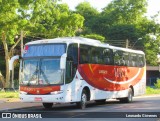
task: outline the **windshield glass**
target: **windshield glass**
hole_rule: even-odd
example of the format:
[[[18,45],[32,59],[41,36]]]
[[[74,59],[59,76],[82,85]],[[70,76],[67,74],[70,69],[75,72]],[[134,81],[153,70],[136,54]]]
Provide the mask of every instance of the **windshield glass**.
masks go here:
[[[63,83],[62,79],[62,75],[63,75],[60,69],[60,58],[53,58],[55,59],[51,58],[53,59],[27,59],[23,61],[23,70],[21,74],[21,84],[28,85],[44,85],[57,84],[61,84]]]

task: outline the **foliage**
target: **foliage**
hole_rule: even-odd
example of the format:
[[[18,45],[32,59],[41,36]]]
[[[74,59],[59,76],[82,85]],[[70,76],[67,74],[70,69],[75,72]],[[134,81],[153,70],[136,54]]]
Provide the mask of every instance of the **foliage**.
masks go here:
[[[0,3],[0,19],[1,17],[0,22],[0,31],[1,35],[3,31],[4,33],[5,31],[7,39],[7,43],[12,44],[14,43],[14,38],[15,36],[18,32],[18,23],[17,25],[18,20],[18,16],[16,12],[16,9],[19,7],[18,0],[2,0]]]
[[[0,6],[1,11],[0,12],[0,18],[1,16],[0,25],[0,33],[5,32],[7,38],[6,38],[8,43],[13,44],[15,40],[15,36],[20,34],[20,30],[26,31],[27,35],[29,36],[33,36],[37,37],[37,36],[45,38],[53,38],[61,36],[74,36],[78,29],[82,28],[84,19],[80,14],[74,13],[69,10],[68,5],[64,4],[59,4],[55,1],[51,0],[40,0],[36,1],[28,0],[11,0],[13,1],[7,0],[2,0]]]
[[[148,86],[146,88],[146,93],[147,95],[154,94],[160,94],[160,89],[155,89]]]
[[[6,87],[9,87],[10,84],[9,79],[10,81],[9,61],[11,57],[12,55],[13,57],[13,51],[14,49],[20,41],[23,35],[24,36],[25,35],[38,37],[45,38],[53,38],[63,36],[74,36],[76,32],[77,32],[79,28],[82,28],[84,19],[80,14],[75,13],[71,12],[66,4],[59,4],[55,1],[51,0],[40,0],[36,1],[28,0],[2,0],[0,6],[1,11],[0,12],[0,32],[2,36],[1,35],[0,41],[1,39],[4,46],[5,55],[6,73]],[[19,36],[17,35],[21,35],[17,41],[14,36]],[[22,30],[25,31],[25,34],[19,34],[22,33]],[[8,45],[12,45],[12,47],[8,49]]]
[[[76,11],[75,12],[83,16],[85,20],[84,21],[84,27],[82,33],[83,34],[91,34],[92,33],[92,29],[91,29],[93,24],[94,24],[95,21],[99,14],[100,13],[96,10],[98,9],[93,8],[90,4],[89,2],[83,2],[79,4],[76,6]]]
[[[141,31],[142,29],[140,28],[142,28],[140,23],[146,18],[143,16],[146,11],[147,6],[146,1],[147,0],[137,1],[139,0],[132,1],[134,0],[120,0],[122,1],[117,0],[113,0],[108,6],[106,6],[99,16],[95,21],[92,27],[93,32],[101,35],[110,40],[124,40],[128,39],[131,43],[135,43],[138,39],[139,38],[141,38],[145,33]],[[142,44],[141,46],[143,46]]]
[[[160,89],[160,79],[157,79],[157,83],[154,84],[154,86],[158,89]]]
[[[157,55],[160,51],[158,47],[159,47],[160,39],[159,40],[160,32],[160,24],[157,23],[157,19],[160,14],[157,14],[150,19],[146,18],[145,16],[147,9],[147,0],[140,0],[142,1],[137,0],[133,1],[134,0],[112,0],[111,3],[106,6],[101,13],[96,14],[92,14],[95,12],[88,14],[87,14],[90,9],[91,12],[92,8],[93,7],[87,7],[89,9],[85,9],[86,7],[88,5],[81,4],[80,10],[76,9],[77,10],[75,11],[84,16],[85,20],[85,24],[83,31],[81,33],[82,35],[91,34],[95,33],[104,36],[106,39],[111,40],[124,40],[128,39],[130,44],[132,44],[129,46],[133,48],[131,49],[140,49],[145,52],[146,56],[147,64],[150,65],[157,65]],[[148,35],[152,35],[156,36],[156,40],[153,41]],[[86,19],[91,15],[92,16],[90,19]],[[85,14],[84,10],[88,11]],[[86,23],[87,20],[88,23]]]
[[[19,96],[19,92],[6,92],[0,91],[0,98],[18,98]]]
[[[109,19],[110,17],[110,22],[113,24],[125,24],[123,23],[130,24],[134,24],[142,20],[141,19],[141,18],[144,13],[146,13],[147,7],[147,1],[145,0],[140,0],[142,1],[136,0],[114,0],[106,7],[105,7],[102,13],[103,16],[108,16]]]
[[[138,1],[139,0],[132,1],[134,0],[120,0],[122,1],[117,0],[113,0],[108,6],[104,8],[103,12],[101,13],[101,17],[103,17],[107,20],[105,21],[107,22],[103,21],[110,26],[115,25],[135,25],[141,21],[143,17],[143,14],[146,13],[146,0]]]
[[[139,36],[138,35],[138,31],[135,25],[127,24],[129,25],[125,24],[120,24],[118,25],[114,25],[108,29],[110,30],[108,32],[106,35],[108,36],[108,40],[109,39],[117,40],[115,39],[120,40],[127,40],[125,39],[133,40],[137,40]]]
[[[30,36],[45,38],[53,38],[63,36],[74,36],[78,29],[82,27],[83,25],[84,18],[80,15],[72,12],[69,10],[68,5],[64,4],[59,4],[55,1],[51,0],[40,0],[36,1],[29,1],[29,7],[25,7],[23,6],[19,9],[20,17],[23,18],[28,21],[28,25],[24,28],[28,33],[29,37]],[[20,4],[24,5],[23,2]]]
[[[83,36],[84,37],[93,39],[100,40],[102,42],[104,42],[105,38],[105,37],[102,36],[97,34],[91,34]]]
[[[144,39],[146,39],[144,43],[146,58],[147,64],[150,65],[157,65],[158,58],[157,57],[157,56],[160,51],[159,49],[160,45],[160,37],[154,38],[153,39],[151,35],[146,35],[146,38]]]

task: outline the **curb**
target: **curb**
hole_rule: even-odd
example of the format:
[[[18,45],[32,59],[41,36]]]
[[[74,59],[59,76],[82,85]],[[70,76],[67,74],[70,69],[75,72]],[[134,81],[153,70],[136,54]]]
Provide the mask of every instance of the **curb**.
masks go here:
[[[9,102],[20,102],[20,99],[18,98],[4,98],[0,99],[1,104],[2,103]]]
[[[152,95],[145,95],[133,97],[136,98],[142,98],[155,97],[160,97],[160,94],[156,94]]]

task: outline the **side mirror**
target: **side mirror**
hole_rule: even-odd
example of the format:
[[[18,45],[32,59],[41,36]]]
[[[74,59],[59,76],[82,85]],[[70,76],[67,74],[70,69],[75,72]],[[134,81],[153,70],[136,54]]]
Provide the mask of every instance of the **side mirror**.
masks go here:
[[[19,55],[15,55],[17,56],[13,56],[10,60],[9,63],[9,70],[13,70],[13,65],[14,61],[20,58]]]
[[[60,69],[65,69],[66,65],[66,58],[67,56],[65,52],[61,57],[60,60]]]

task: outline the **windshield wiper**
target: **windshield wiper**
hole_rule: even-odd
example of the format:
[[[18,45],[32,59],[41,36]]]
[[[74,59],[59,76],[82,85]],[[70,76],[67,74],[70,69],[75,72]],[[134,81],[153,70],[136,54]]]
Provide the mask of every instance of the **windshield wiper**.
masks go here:
[[[49,81],[43,70],[41,69],[42,63],[41,61],[40,63],[40,75],[39,75],[40,77],[41,73],[44,78],[45,82],[49,85],[50,85]]]
[[[40,69],[40,74],[41,76],[41,72],[43,76],[45,81],[48,85],[50,85],[49,81],[47,77],[42,69]]]
[[[36,68],[36,69],[32,76],[31,77],[28,81],[27,85],[29,86],[30,84],[31,79],[32,80],[34,76],[38,74],[39,70],[38,69],[38,62]]]

